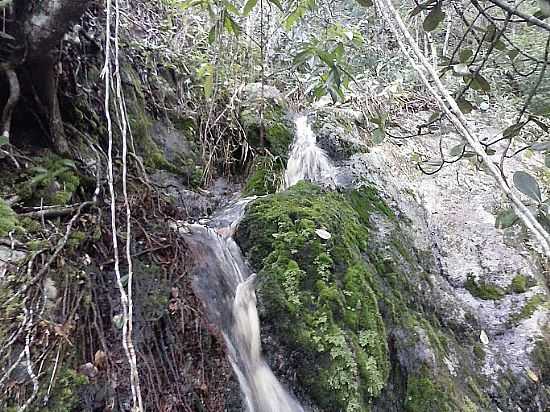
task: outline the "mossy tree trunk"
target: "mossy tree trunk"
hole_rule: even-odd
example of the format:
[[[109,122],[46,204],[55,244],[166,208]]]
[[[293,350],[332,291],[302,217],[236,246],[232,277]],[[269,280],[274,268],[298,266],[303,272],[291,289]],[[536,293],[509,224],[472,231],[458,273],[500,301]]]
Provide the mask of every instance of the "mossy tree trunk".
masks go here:
[[[91,0],[19,0],[7,8],[7,32],[0,45],[0,62],[3,66],[8,86],[10,90],[7,101],[3,102],[2,119],[9,119],[2,126],[4,135],[9,136],[11,110],[17,110],[18,93],[14,93],[14,84],[21,85],[21,95],[34,105],[33,109],[47,126],[50,146],[59,153],[67,153],[69,149],[59,107],[56,66],[59,54],[56,50],[70,25],[80,18],[89,5]],[[15,82],[8,74],[13,78],[15,72]]]

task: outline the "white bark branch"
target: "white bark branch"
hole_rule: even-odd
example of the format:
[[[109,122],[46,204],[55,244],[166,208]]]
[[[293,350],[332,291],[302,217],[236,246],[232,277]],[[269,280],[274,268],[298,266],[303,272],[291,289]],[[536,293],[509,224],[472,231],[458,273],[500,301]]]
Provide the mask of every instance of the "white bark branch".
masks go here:
[[[385,20],[396,37],[401,49],[418,73],[422,81],[437,101],[442,109],[461,135],[472,148],[485,164],[489,172],[494,178],[500,188],[506,195],[511,202],[516,214],[525,225],[535,236],[539,242],[545,255],[550,257],[550,235],[541,225],[536,218],[522,202],[518,196],[509,186],[497,167],[492,162],[476,137],[474,132],[453,98],[441,82],[437,73],[418,47],[402,20],[398,12],[390,0],[375,0],[377,6]]]

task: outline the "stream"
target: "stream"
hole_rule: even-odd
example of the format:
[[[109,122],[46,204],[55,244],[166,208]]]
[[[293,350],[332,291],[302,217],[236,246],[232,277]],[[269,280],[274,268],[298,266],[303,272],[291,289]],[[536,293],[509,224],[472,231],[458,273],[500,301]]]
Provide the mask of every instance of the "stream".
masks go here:
[[[251,273],[238,246],[233,238],[234,231],[245,213],[246,206],[257,197],[239,198],[222,210],[218,212],[205,224],[187,224],[183,235],[196,257],[196,267],[193,287],[206,308],[210,320],[220,329],[226,342],[229,360],[238,379],[247,410],[251,412],[299,412],[305,410],[289,391],[278,381],[261,354],[260,324],[256,304],[255,286],[256,274]],[[324,182],[332,180],[335,169],[324,151],[317,146],[315,136],[308,121],[307,115],[300,115],[295,118],[295,136],[291,147],[282,191],[302,180]]]

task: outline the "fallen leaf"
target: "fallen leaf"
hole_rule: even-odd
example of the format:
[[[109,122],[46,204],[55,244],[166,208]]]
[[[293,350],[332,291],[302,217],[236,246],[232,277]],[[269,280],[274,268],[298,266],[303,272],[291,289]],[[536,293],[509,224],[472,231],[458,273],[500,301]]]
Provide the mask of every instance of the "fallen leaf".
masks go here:
[[[485,331],[483,329],[480,334],[480,340],[484,345],[488,345],[489,343],[489,339]]]
[[[326,240],[330,239],[331,238],[331,234],[327,231],[323,229],[316,229],[315,232],[321,239]]]
[[[532,381],[536,383],[540,382],[539,381],[539,378],[537,374],[533,371],[529,369],[527,369],[527,374]]]

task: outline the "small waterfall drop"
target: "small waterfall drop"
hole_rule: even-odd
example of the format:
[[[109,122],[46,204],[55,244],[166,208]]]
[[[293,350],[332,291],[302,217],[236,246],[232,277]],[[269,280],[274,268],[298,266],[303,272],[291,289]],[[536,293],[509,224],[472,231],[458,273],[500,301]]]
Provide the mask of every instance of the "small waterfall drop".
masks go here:
[[[295,120],[295,138],[291,148],[284,179],[284,185],[283,189],[289,188],[301,180],[324,182],[329,182],[333,180],[335,173],[334,167],[324,150],[317,145],[315,135],[308,121],[307,115],[300,115]]]
[[[256,274],[251,274],[245,262],[240,249],[232,237],[235,229],[243,215],[247,204],[255,198],[244,198],[235,202],[213,217],[207,226],[196,224],[186,225],[183,235],[194,254],[196,263],[194,289],[208,311],[209,319],[219,327],[224,337],[228,349],[230,362],[237,376],[246,404],[248,412],[303,412],[303,409],[290,393],[279,382],[261,355],[260,325],[256,305],[255,284]]]
[[[260,324],[256,304],[255,286],[256,274],[251,274],[245,262],[240,249],[233,238],[234,231],[245,213],[246,205],[256,197],[250,197],[237,200],[213,216],[206,225],[194,224],[186,224],[182,233],[194,255],[196,265],[193,286],[207,310],[209,318],[222,332],[228,349],[230,362],[238,378],[248,412],[303,412],[303,408],[276,378],[261,354]],[[335,169],[324,151],[317,146],[315,136],[308,122],[307,116],[303,115],[295,118],[295,138],[292,145],[285,175],[283,190],[302,180],[322,182],[331,182],[335,175]]]

